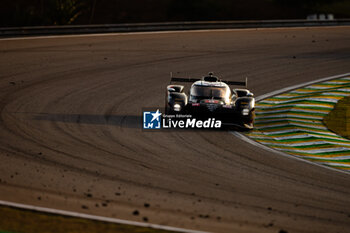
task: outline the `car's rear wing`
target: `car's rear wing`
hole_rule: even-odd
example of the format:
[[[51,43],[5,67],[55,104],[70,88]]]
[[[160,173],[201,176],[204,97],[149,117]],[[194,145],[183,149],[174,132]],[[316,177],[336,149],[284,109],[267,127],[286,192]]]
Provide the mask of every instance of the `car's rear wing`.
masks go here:
[[[192,78],[184,78],[174,77],[173,78],[172,73],[170,73],[171,78],[170,83],[175,82],[189,82],[191,83],[202,80],[204,79]],[[248,78],[246,77],[245,81],[234,81],[218,80],[219,81],[226,83],[228,85],[241,86],[245,86],[247,89],[248,83]]]
[[[246,77],[244,82],[240,81],[231,81],[219,80],[227,84],[228,85],[243,86],[245,86],[247,89],[248,85],[248,78]]]
[[[171,81],[169,82],[189,82],[193,83],[194,82],[199,81],[202,79],[188,78],[183,78],[171,77]]]

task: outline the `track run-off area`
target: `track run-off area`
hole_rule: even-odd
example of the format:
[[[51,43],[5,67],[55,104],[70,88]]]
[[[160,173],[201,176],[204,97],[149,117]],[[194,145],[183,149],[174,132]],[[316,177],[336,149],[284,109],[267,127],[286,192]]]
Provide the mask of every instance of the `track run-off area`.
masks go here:
[[[348,174],[307,163],[256,147],[225,131],[194,130],[150,132],[142,131],[142,107],[164,107],[165,86],[169,83],[169,72],[186,77],[200,77],[211,71],[225,80],[241,81],[248,77],[250,90],[257,96],[277,90],[326,77],[349,72],[350,62],[350,27],[317,27],[311,28],[260,29],[143,33],[0,39],[0,199],[4,201],[120,219],[212,232],[350,232],[350,178]],[[257,122],[257,127],[265,126]]]

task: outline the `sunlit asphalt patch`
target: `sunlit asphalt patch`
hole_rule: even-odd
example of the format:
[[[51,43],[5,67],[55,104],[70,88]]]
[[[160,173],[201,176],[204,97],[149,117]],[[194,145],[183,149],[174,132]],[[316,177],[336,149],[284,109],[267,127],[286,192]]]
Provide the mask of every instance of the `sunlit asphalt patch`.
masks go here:
[[[350,140],[338,135],[327,128],[323,122],[324,117],[330,113],[338,101],[343,98],[350,95],[350,76],[308,86],[269,98],[263,100],[257,103],[256,110],[255,129],[246,135],[260,143],[286,153],[317,163],[344,170],[350,171]]]

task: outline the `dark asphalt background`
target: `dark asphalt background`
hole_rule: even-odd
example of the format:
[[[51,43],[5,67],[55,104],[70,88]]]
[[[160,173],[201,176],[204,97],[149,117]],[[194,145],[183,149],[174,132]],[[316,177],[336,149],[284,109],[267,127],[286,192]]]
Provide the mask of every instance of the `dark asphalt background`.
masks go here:
[[[350,72],[350,27],[329,28],[264,29],[136,34],[28,39],[0,40],[0,199],[10,201],[118,218],[217,232],[350,232],[350,176],[264,151],[244,142],[225,131],[199,131],[145,132],[141,130],[141,108],[146,107],[163,107],[165,90],[171,70],[178,76],[200,77],[211,71],[227,80],[242,80],[249,76],[249,87],[257,96],[292,85],[325,77]]]

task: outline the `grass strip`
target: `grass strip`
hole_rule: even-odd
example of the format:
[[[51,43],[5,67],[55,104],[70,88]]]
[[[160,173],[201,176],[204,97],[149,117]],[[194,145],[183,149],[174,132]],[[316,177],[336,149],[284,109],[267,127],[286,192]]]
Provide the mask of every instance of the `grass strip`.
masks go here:
[[[327,128],[339,135],[344,136],[342,137],[350,138],[350,97],[345,97],[336,104],[334,109],[326,116],[325,117],[323,121]]]
[[[127,233],[169,233],[173,231],[160,230],[146,227],[142,227],[123,224],[119,224],[100,221],[60,215],[16,208],[12,207],[0,206],[0,233],[73,233],[113,233],[120,233],[118,232]]]

